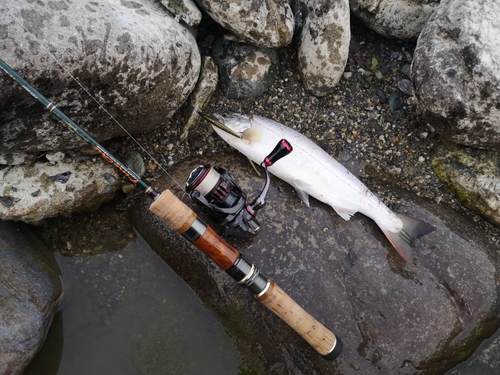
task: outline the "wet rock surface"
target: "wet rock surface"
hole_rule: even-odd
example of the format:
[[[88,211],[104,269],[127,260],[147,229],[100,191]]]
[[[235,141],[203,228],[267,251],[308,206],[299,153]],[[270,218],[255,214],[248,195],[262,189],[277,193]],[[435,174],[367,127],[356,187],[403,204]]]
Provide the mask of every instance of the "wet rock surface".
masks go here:
[[[182,238],[168,229],[148,211],[150,201],[146,201],[132,213],[134,225],[156,252],[197,292],[207,305],[228,327],[237,320],[240,330],[231,332],[240,347],[249,351],[249,356],[267,365],[267,373],[292,374],[294,365],[305,373],[332,374],[358,373],[363,374],[440,374],[470,356],[484,338],[494,333],[500,323],[498,316],[499,304],[496,250],[470,222],[454,210],[389,186],[396,211],[432,223],[438,230],[420,239],[415,247],[416,265],[407,266],[372,222],[358,213],[347,223],[329,208],[313,200],[311,209],[304,206],[289,186],[274,178],[267,200],[268,206],[258,213],[263,230],[254,240],[229,240],[233,244],[310,313],[340,336],[344,342],[343,355],[333,362],[324,361],[289,328],[262,307],[196,249],[186,244]],[[231,174],[248,194],[257,194],[264,182],[251,173],[244,158],[236,154],[217,155],[210,158],[210,162],[231,167]],[[192,169],[200,163],[207,162],[207,158],[186,161],[171,170],[171,174],[178,182],[184,180]],[[158,182],[162,187],[172,184],[165,179]]]
[[[62,294],[62,286],[60,278],[60,272],[53,254],[33,233],[26,224],[17,224],[0,221],[0,342],[0,373],[11,375],[22,374],[24,368],[32,359],[42,344]]]
[[[192,32],[177,22],[159,2],[150,0],[141,2],[112,0],[105,2],[22,2],[8,0],[0,9],[0,28],[5,36],[0,39],[1,58],[45,96],[49,97],[65,114],[99,141],[126,134],[88,94],[85,89],[131,133],[143,132],[159,126],[172,116],[186,99],[196,83],[200,66],[200,56]],[[2,110],[0,114],[0,152],[60,150],[80,147],[84,142],[51,115],[19,85],[2,72],[0,78]],[[54,58],[64,65],[63,71]],[[83,89],[72,77],[81,83]]]
[[[443,141],[435,144],[431,158],[432,163],[438,176],[463,205],[472,211],[477,213],[496,226],[500,227],[500,152],[480,150]]]
[[[500,91],[500,25],[499,21],[500,10],[495,0],[480,1],[462,0],[456,1],[442,0],[429,19],[418,40],[412,65],[412,77],[414,92],[427,119],[433,127],[447,139],[455,143],[482,148],[498,149],[500,142],[499,107]]]

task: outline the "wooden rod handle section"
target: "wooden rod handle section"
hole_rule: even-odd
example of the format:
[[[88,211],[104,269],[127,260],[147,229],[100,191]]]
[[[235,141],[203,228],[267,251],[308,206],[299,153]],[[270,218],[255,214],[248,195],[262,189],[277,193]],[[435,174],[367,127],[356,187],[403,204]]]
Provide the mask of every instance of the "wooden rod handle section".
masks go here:
[[[205,253],[222,269],[241,285],[247,287],[255,294],[257,299],[283,320],[310,344],[313,348],[327,359],[332,360],[340,355],[342,348],[342,341],[303,309],[277,285],[262,275],[256,266],[220,237],[208,226],[187,206],[183,203],[169,190],[165,190],[150,206],[150,210],[158,216],[171,227]]]
[[[227,270],[235,263],[239,256],[239,252],[218,236],[212,228],[208,226],[186,205],[181,201],[169,190],[165,190],[161,194],[150,206],[150,210],[162,219],[168,225],[182,235],[211,258],[221,269]]]
[[[340,355],[342,348],[342,341],[323,325],[320,323],[300,306],[277,285],[271,280],[270,285],[263,295],[255,297],[268,308],[285,322],[293,329],[319,353],[327,359],[332,360]]]

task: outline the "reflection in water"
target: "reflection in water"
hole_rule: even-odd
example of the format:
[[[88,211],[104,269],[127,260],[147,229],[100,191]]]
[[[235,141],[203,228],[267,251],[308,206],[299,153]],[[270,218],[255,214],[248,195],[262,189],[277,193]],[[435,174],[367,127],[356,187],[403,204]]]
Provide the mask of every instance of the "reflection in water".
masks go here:
[[[237,374],[241,361],[233,343],[220,324],[204,307],[191,289],[153,252],[141,237],[137,237],[122,250],[88,257],[66,257],[56,254],[63,276],[65,294],[43,347],[24,375],[73,375],[104,374],[108,375],[199,374]]]

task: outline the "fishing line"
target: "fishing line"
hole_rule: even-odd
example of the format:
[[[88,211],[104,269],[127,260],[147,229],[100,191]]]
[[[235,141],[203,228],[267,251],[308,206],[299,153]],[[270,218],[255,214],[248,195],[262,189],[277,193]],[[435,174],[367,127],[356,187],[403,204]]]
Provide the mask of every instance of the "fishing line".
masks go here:
[[[102,110],[111,118],[142,151],[144,153],[168,176],[182,191],[183,197],[187,194],[184,187],[171,175],[168,172],[161,163],[142,146],[134,136],[99,102],[96,97],[91,94],[79,81],[76,77],[74,77],[68,69],[57,58],[48,48],[44,46],[36,36],[17,18],[6,8],[2,8],[6,13],[34,39],[38,42],[43,50],[51,56],[51,57],[69,77],[75,81],[80,87],[99,107]]]
[[[116,167],[132,182],[142,189],[153,201],[149,209],[186,240],[207,255],[215,264],[235,281],[252,292],[255,298],[299,334],[307,343],[327,360],[333,360],[341,354],[343,345],[342,340],[300,306],[273,281],[264,276],[262,272],[236,249],[225,241],[190,208],[168,189],[160,193],[156,191],[132,170],[117,159],[55,106],[0,58],[0,67],[18,83],[38,100],[44,104],[45,108],[55,115],[96,150],[100,153],[102,157]],[[65,68],[49,50],[51,56],[108,115],[149,155],[147,151],[124,128]],[[292,150],[288,143],[282,143],[264,161],[265,165],[270,166],[275,158],[281,157]],[[161,169],[185,192],[178,182],[159,165]],[[29,34],[34,35],[7,11],[13,20],[20,24]],[[264,205],[263,198],[255,202],[258,205]],[[47,51],[45,47],[41,45],[43,49]]]

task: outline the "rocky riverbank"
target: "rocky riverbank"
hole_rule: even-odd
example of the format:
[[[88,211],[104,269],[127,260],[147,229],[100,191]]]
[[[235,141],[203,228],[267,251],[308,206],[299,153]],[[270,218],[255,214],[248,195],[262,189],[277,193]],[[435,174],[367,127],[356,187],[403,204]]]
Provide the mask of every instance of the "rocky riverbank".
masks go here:
[[[266,90],[252,98],[239,100],[229,99],[218,89],[206,111],[210,113],[235,112],[265,116],[290,126],[312,139],[351,170],[356,175],[391,208],[404,213],[409,200],[398,189],[433,201],[434,220],[442,219],[437,208],[442,207],[445,213],[450,207],[459,212],[468,222],[466,226],[481,234],[488,248],[500,249],[500,230],[465,208],[447,191],[445,185],[439,180],[431,163],[431,151],[437,143],[440,136],[424,117],[411,91],[410,76],[416,43],[383,38],[353,18],[350,23],[351,37],[348,57],[339,81],[329,95],[319,98],[308,94],[301,79],[297,35],[289,46],[278,48],[277,77]],[[172,167],[195,156],[207,162],[224,151],[224,156],[230,148],[202,123],[190,132],[185,140],[180,134],[189,111],[188,104],[184,104],[170,119],[174,107],[185,100],[196,79],[197,66],[188,72],[191,78],[173,104],[156,100],[149,103],[148,111],[154,113],[155,130],[147,125],[136,139],[161,165],[146,157],[146,179],[155,183],[165,184]],[[65,240],[81,219],[50,219],[39,230],[43,237],[60,252],[69,255],[77,255],[70,241]],[[106,98],[106,107],[120,105],[128,108],[121,117],[117,111],[117,119],[134,129],[141,121],[142,100],[134,100],[114,95],[106,95],[110,80],[98,81],[99,94]],[[390,256],[386,259],[379,258],[387,249],[378,249],[379,240],[370,239],[371,249],[376,249],[377,265],[384,267],[396,265],[401,277],[422,280],[428,285],[434,271],[428,271],[436,264],[441,267],[440,259],[426,250],[420,248],[419,257],[428,256],[430,260],[425,269],[418,269],[418,278],[400,270],[403,266]],[[196,63],[198,55],[210,55],[214,42],[226,32],[214,22],[205,17],[198,28],[196,47],[190,46],[196,53],[187,53]],[[372,364],[384,368],[393,368],[399,366],[397,355],[385,356],[378,352],[379,347],[361,346],[360,356],[372,355]],[[105,146],[122,159],[131,150],[142,151],[130,137],[106,141]],[[486,266],[481,274],[490,281],[495,278],[491,263],[497,267],[497,250],[487,254],[491,259],[482,258]],[[90,125],[88,109],[97,110],[94,104],[85,106],[77,105],[72,111],[83,118],[84,125]],[[135,200],[135,194],[120,195],[117,202],[120,209],[127,209]],[[360,263],[355,251],[347,251],[344,267],[359,267]],[[145,92],[154,88],[148,83],[142,86],[138,75],[129,82],[131,90],[123,90],[119,95],[134,93],[133,80]],[[141,20],[148,11],[157,14],[158,6],[136,12],[129,3],[128,8]],[[80,102],[74,88],[71,88],[72,95],[63,103],[69,107]],[[459,317],[469,312],[463,305],[465,299],[457,301]],[[291,281],[290,290],[300,295],[301,283]],[[416,353],[416,361],[432,354],[430,349],[426,352]],[[185,171],[186,176],[176,176],[176,184],[183,185],[189,171]],[[86,249],[84,255],[90,255],[101,250],[97,246]],[[320,314],[321,310],[317,300],[308,307]],[[223,166],[231,171],[233,161],[229,156]],[[358,344],[351,335],[351,345],[347,352],[353,355],[352,348]],[[248,173],[240,172],[246,178],[254,178],[253,171],[248,167]],[[277,273],[282,265],[280,260],[269,272]],[[284,345],[294,345],[296,338],[291,335]],[[454,358],[462,359],[475,344]],[[50,159],[44,154],[37,153],[33,159]],[[471,341],[480,338],[487,330],[471,337]],[[459,333],[465,336],[467,329],[476,329],[472,324]],[[366,260],[366,248],[357,248]],[[436,277],[442,281],[447,279],[441,271]],[[192,43],[191,34],[183,30],[187,40]],[[94,12],[96,4],[92,3],[87,10]],[[373,332],[365,326],[360,330],[365,333]],[[491,283],[487,292],[494,292],[495,286]],[[354,221],[364,229],[365,221]],[[131,47],[119,34],[118,40]],[[150,68],[155,72],[159,65],[151,64]],[[436,359],[448,353],[436,352]],[[109,129],[103,128],[107,132],[102,139],[109,137]],[[50,130],[46,139],[53,141]],[[453,346],[445,346],[445,350],[454,350]],[[450,291],[445,282],[442,290]],[[52,123],[44,116],[44,124]],[[124,184],[124,192],[132,190]],[[490,308],[497,309],[494,300]],[[333,259],[336,266],[340,264],[338,259]],[[422,291],[409,287],[417,294]],[[117,52],[121,53],[129,51],[125,48]],[[335,221],[335,228],[343,224]],[[431,315],[426,322],[434,322]],[[347,308],[347,297],[342,307]],[[466,297],[471,297],[465,287]],[[364,344],[371,342],[364,337]],[[389,352],[395,348],[385,347]],[[491,88],[484,93],[491,94]],[[446,362],[443,368],[453,362]]]

